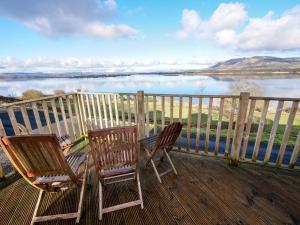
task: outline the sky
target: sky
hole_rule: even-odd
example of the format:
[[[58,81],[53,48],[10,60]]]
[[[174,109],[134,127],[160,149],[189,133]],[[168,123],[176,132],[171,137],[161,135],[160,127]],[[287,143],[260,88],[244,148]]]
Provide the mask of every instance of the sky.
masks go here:
[[[0,72],[79,72],[127,72],[158,71],[205,68],[218,62],[232,58],[265,55],[284,57],[291,57],[300,56],[300,2],[295,0],[272,0],[226,1],[204,0],[148,0],[144,1],[132,0],[45,0],[41,1],[31,0],[0,0]]]

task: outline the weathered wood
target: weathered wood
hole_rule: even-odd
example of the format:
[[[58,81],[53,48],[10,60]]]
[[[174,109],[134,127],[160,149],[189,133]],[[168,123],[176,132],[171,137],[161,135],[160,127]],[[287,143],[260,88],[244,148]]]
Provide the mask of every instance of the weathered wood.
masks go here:
[[[6,132],[5,131],[1,118],[0,119],[0,136],[6,136]]]
[[[90,96],[89,98],[90,94],[85,94],[86,102],[86,106],[85,107],[87,108],[88,116],[89,121],[92,121],[91,111],[90,104]]]
[[[270,136],[264,159],[264,160],[265,165],[269,161],[273,146],[275,138],[279,123],[283,108],[284,102],[285,101],[278,101],[278,103],[275,116],[274,119]]]
[[[20,107],[22,115],[25,125],[25,126],[31,133],[32,129],[28,116],[28,114],[26,109],[26,105],[20,105]]]
[[[173,115],[174,101],[174,96],[170,96],[170,123],[173,123]]]
[[[197,114],[197,123],[196,127],[197,126],[195,146],[195,152],[198,153],[199,153],[200,149],[200,138],[201,124],[202,108],[202,98],[199,97],[198,99]]]
[[[246,128],[245,135],[243,142],[241,157],[241,159],[245,159],[246,154],[248,146],[249,139],[252,125],[254,114],[255,107],[256,103],[256,100],[251,100],[247,122]]]
[[[189,97],[188,108],[187,129],[187,135],[186,150],[188,152],[190,152],[190,146],[191,130],[191,123],[192,117],[191,119],[192,109],[192,97]]]
[[[68,111],[69,119],[71,123],[72,132],[74,137],[76,138],[76,132],[74,123],[75,123],[72,110],[71,104],[70,100],[71,96],[68,96],[66,99],[67,107]]]
[[[102,96],[102,102],[104,115],[105,127],[106,128],[108,128],[108,124],[107,109],[105,99],[105,95],[104,94],[100,95]]]
[[[56,106],[55,99],[52,99],[51,102],[52,111],[54,116],[55,124],[57,128],[58,136],[62,136],[61,127],[60,128],[60,123],[58,115]]]
[[[138,131],[138,140],[140,140],[144,138],[145,136],[145,117],[144,100],[144,92],[142,91],[138,91],[137,94],[137,105],[138,121],[137,125]]]
[[[288,119],[285,129],[283,137],[281,144],[276,162],[276,166],[280,166],[282,163],[284,156],[286,148],[289,138],[293,124],[298,107],[299,103],[299,101],[293,101],[290,113]]]
[[[260,120],[258,129],[256,139],[252,156],[252,160],[254,163],[257,159],[258,154],[262,137],[263,133],[264,126],[269,105],[269,100],[265,100],[264,102],[264,106],[260,117]]]
[[[66,117],[64,103],[63,104],[63,100],[60,96],[59,101],[59,103],[62,116],[65,129],[66,134],[70,135],[68,134],[70,134],[68,125]]]
[[[94,94],[91,94],[90,97],[91,97],[92,107],[94,120],[94,124],[97,126],[98,125],[97,118],[96,110],[94,98]]]
[[[40,130],[42,129],[42,126],[40,118],[39,113],[36,102],[33,102],[32,105],[32,107],[35,119],[37,125],[37,129]]]
[[[75,95],[73,95],[74,97],[75,112],[77,120],[78,125],[80,132],[81,135],[84,135],[86,131],[86,127],[84,118],[83,113],[81,106],[80,99],[80,95],[79,93]]]
[[[161,128],[163,129],[165,126],[165,97],[163,96],[161,96]]]
[[[236,105],[236,98],[232,98],[231,107],[230,116],[229,120],[228,125],[226,136],[225,153],[225,157],[228,157],[229,151],[230,142],[231,138],[231,133],[233,125],[235,112],[236,108],[235,109]]]
[[[138,121],[137,114],[137,97],[138,96],[134,95],[134,115],[135,123],[136,125]]]
[[[156,112],[156,96],[153,96],[153,120],[154,130],[154,134],[157,134],[157,118],[156,115],[157,117]]]
[[[214,153],[216,155],[218,155],[220,139],[221,131],[222,122],[224,106],[224,98],[221,98],[219,109],[219,114],[217,128],[216,137]]]
[[[130,99],[130,95],[127,95],[127,109],[128,119],[128,123],[131,127],[132,124],[131,119],[131,106]]]
[[[120,126],[118,125],[120,125],[119,118],[118,103],[117,99],[117,95],[114,95],[114,107],[115,113],[116,125]]]
[[[99,94],[96,94],[96,102],[98,113],[99,122],[101,130],[103,127],[103,117],[102,115],[101,106]]]
[[[52,132],[51,119],[50,121],[48,106],[46,101],[43,101],[42,103],[43,111],[45,118],[48,131],[49,134],[53,133]],[[27,126],[26,128],[28,129]],[[31,131],[30,129],[29,131]]]
[[[149,116],[150,118],[149,113],[149,97],[147,96],[144,98],[146,99],[145,103],[145,107],[146,121],[146,133],[147,137],[149,137],[150,129],[150,121]]]
[[[114,127],[114,122],[112,109],[111,96],[110,94],[107,94],[108,105],[109,107],[110,123],[110,126],[113,127]]]
[[[122,95],[118,95],[120,96],[121,110],[122,122],[122,126],[125,126],[126,123],[125,118],[125,109],[124,100],[124,96]]]
[[[205,153],[207,154],[209,149],[209,145],[210,131],[210,127],[212,116],[212,110],[213,102],[213,98],[209,98],[209,103],[208,112],[207,121],[206,132],[205,147]]]
[[[181,97],[179,97],[179,122],[182,123],[182,114],[183,98]],[[181,142],[181,132],[178,137],[178,150],[180,153],[182,149]]]
[[[86,125],[87,119],[86,113],[87,107],[85,105],[84,94],[80,93],[82,94],[80,94],[81,104],[79,104],[82,111],[82,113],[84,121],[83,120],[84,124],[84,127],[86,127],[85,123]]]
[[[20,134],[19,130],[17,126],[17,121],[14,113],[14,109],[12,105],[11,107],[8,107],[7,110],[9,117],[10,120],[14,131],[15,135],[19,135]]]
[[[237,122],[232,145],[230,162],[232,166],[237,166],[240,154],[241,143],[242,141],[244,128],[246,115],[247,111],[250,94],[246,92],[242,92],[240,95],[239,108],[237,119]]]
[[[289,166],[290,168],[294,168],[296,164],[300,149],[300,130],[297,136],[296,143],[295,143],[293,151],[290,159]]]

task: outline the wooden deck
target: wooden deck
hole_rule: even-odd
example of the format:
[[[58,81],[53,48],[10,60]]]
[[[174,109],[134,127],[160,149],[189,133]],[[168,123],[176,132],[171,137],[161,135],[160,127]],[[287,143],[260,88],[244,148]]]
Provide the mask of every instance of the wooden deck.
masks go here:
[[[278,170],[245,164],[233,169],[227,166],[227,161],[204,157],[199,157],[178,153],[172,153],[172,157],[179,173],[178,177],[170,174],[163,177],[163,185],[159,184],[151,168],[141,170],[142,187],[145,209],[141,210],[139,206],[104,215],[102,222],[98,221],[98,206],[97,202],[98,194],[97,184],[94,180],[94,172],[92,167],[89,179],[91,186],[86,192],[83,215],[79,224],[146,224],[150,225],[165,224],[300,224],[300,173],[296,171]],[[39,192],[25,183],[24,179],[20,179],[0,191],[0,225],[25,225],[30,223]],[[49,214],[74,210],[79,193],[75,191],[69,191],[63,195],[59,194],[47,194],[45,201],[40,211]],[[108,185],[104,190],[105,205],[109,205],[137,199],[138,195],[136,185],[131,182]],[[75,224],[75,220],[65,220],[42,224]]]

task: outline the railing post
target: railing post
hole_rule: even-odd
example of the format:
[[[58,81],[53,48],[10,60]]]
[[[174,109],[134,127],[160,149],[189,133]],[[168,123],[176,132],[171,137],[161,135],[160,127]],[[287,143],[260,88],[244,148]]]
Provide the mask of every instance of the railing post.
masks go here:
[[[246,116],[249,101],[250,93],[246,92],[242,92],[240,93],[239,104],[239,108],[236,123],[234,135],[231,149],[230,160],[230,164],[233,166],[237,166],[238,164],[240,154],[242,138],[243,138],[243,134]]]
[[[138,131],[138,138],[139,140],[145,137],[145,119],[144,102],[144,92],[142,91],[138,91],[137,94],[137,105],[138,121],[137,125]]]

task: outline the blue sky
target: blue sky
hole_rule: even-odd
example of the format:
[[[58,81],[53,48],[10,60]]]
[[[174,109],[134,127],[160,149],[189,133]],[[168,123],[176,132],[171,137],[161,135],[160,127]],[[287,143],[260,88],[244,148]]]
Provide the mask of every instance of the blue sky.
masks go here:
[[[0,72],[21,71],[29,72],[34,71],[133,71],[204,68],[218,61],[236,57],[241,57],[257,55],[270,55],[283,57],[290,56],[299,56],[300,42],[300,2],[291,0],[237,1],[181,0],[150,0],[146,1],[128,0],[124,1],[104,0],[45,0],[41,1],[3,0],[0,3]]]

